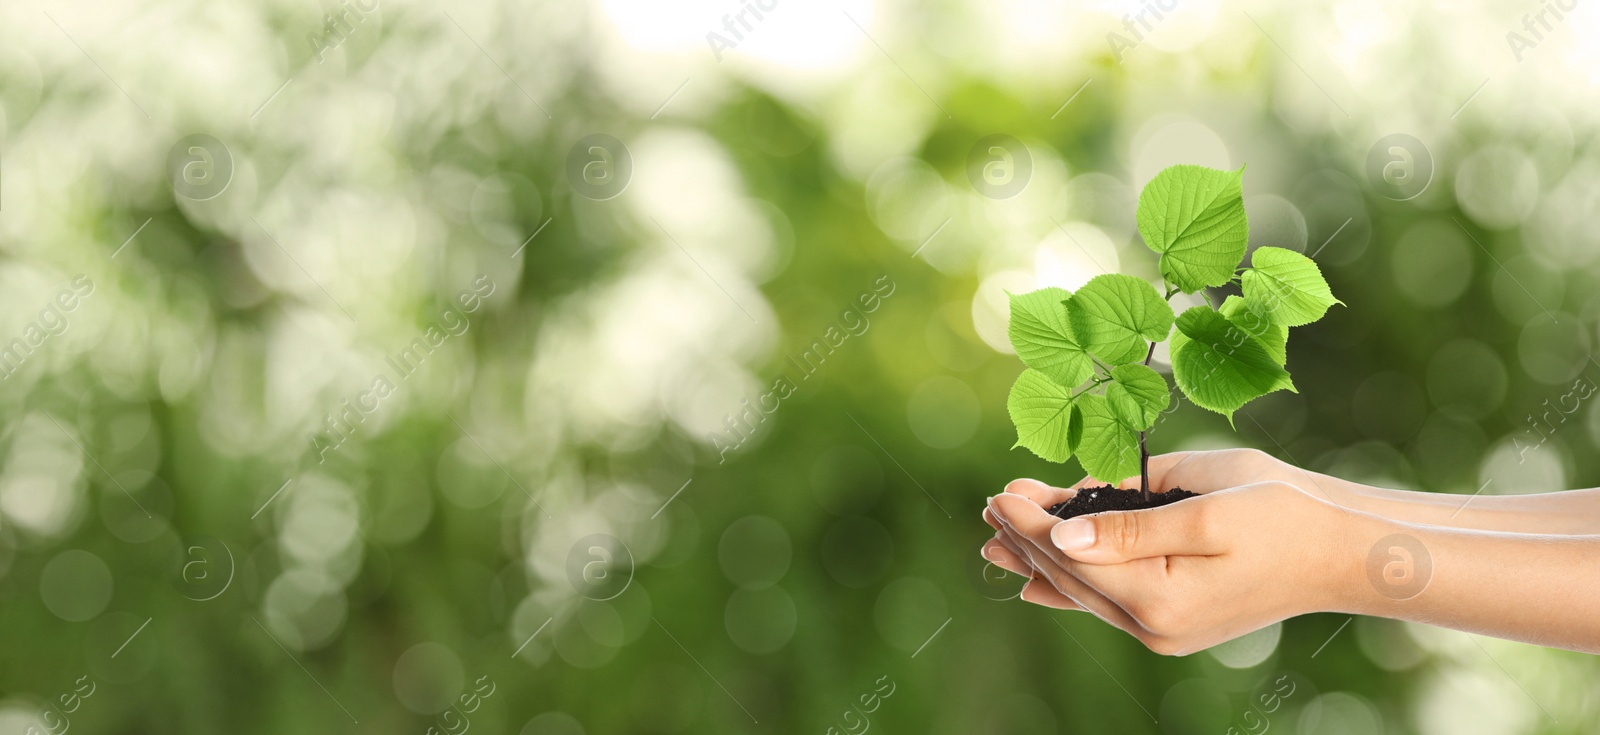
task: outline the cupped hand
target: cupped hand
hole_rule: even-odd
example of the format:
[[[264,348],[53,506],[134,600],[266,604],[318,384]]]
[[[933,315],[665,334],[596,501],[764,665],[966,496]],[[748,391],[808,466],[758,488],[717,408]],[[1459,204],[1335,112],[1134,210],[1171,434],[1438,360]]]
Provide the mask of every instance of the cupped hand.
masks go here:
[[[1340,607],[1349,597],[1348,580],[1359,577],[1360,558],[1344,552],[1350,513],[1288,483],[1268,481],[1208,493],[1204,496],[1149,510],[1102,513],[1061,522],[1041,507],[1072,490],[1017,488],[990,499],[989,515],[1000,525],[1000,538],[985,545],[985,557],[1010,569],[1025,562],[1031,588],[1044,587],[1023,598],[1058,607],[1077,606],[1132,634],[1158,653],[1177,655],[1203,649],[1297,614]]]

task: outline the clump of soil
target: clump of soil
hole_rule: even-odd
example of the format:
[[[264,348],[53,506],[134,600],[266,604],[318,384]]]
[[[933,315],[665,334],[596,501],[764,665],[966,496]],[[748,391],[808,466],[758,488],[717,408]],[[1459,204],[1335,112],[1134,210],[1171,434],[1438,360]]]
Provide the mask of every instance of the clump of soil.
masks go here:
[[[1165,492],[1151,493],[1147,502],[1139,489],[1124,490],[1106,485],[1098,487],[1080,489],[1072,499],[1056,504],[1048,509],[1048,513],[1063,519],[1102,512],[1138,510],[1158,507],[1199,495],[1179,488],[1173,488]]]

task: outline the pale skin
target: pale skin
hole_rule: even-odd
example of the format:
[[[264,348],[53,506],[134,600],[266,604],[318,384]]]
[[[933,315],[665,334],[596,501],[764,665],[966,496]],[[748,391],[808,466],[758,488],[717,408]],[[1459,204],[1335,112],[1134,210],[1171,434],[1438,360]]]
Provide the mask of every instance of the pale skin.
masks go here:
[[[1371,487],[1296,468],[1257,450],[1239,450],[1165,454],[1150,458],[1151,491],[1180,487],[1203,496],[1148,510],[1104,513],[1062,521],[1044,511],[1084,487],[1105,484],[1088,478],[1067,489],[1030,480],[1015,480],[990,500],[982,516],[997,532],[981,549],[985,559],[1030,579],[1021,592],[1025,601],[1058,609],[1086,611],[1132,635],[1158,653],[1184,656],[1296,615],[1325,611],[1388,617],[1564,649],[1600,653],[1600,510],[1600,489],[1520,496],[1469,496],[1410,492]],[[1402,559],[1408,566],[1391,579],[1389,561]],[[1138,488],[1136,477],[1118,483],[1121,488]]]

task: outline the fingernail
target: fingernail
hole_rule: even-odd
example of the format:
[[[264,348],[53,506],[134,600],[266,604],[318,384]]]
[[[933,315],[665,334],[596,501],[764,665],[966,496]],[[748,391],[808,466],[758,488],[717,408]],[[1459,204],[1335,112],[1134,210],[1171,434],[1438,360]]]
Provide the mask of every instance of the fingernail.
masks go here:
[[[992,561],[999,562],[1003,560],[1003,553],[1000,547],[995,546],[983,549],[985,556]]]
[[[1052,528],[1051,535],[1053,543],[1061,550],[1070,552],[1087,548],[1093,544],[1095,539],[1095,532],[1093,522],[1079,517],[1061,522]]]

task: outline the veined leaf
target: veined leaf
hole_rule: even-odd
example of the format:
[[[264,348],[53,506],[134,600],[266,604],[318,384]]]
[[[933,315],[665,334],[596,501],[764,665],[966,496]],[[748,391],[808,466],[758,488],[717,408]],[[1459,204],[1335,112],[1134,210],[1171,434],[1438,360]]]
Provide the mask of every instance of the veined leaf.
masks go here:
[[[1242,199],[1242,169],[1230,172],[1192,165],[1177,165],[1163,170],[1147,184],[1140,194],[1137,211],[1138,228],[1147,245],[1161,255],[1159,269],[1168,282],[1189,293],[1229,282],[1245,254],[1248,241],[1248,222]]]
[[[1114,381],[1107,386],[1106,397],[1111,408],[1121,422],[1138,431],[1144,431],[1153,426],[1160,412],[1169,407],[1171,398],[1167,382],[1160,374],[1143,364],[1135,363],[1114,367],[1110,374]]]
[[[1084,350],[1113,366],[1144,360],[1148,346],[1146,342],[1166,339],[1171,330],[1174,315],[1170,306],[1149,282],[1136,277],[1119,274],[1103,274],[1092,279],[1069,300],[1069,317],[1073,333]]]
[[[1074,447],[1073,423],[1074,403],[1071,389],[1052,380],[1039,370],[1027,369],[1020,375],[1012,387],[1007,402],[1008,412],[1018,432],[1017,446],[1026,447],[1040,457],[1053,462],[1064,462],[1071,457]]]
[[[1196,405],[1226,415],[1232,422],[1232,414],[1251,400],[1279,389],[1295,390],[1287,372],[1275,362],[1262,342],[1208,307],[1198,306],[1185,311],[1175,322],[1187,339],[1176,345],[1172,357],[1175,381],[1179,387]]]
[[[1252,302],[1231,294],[1225,300],[1219,311],[1232,324],[1260,340],[1267,352],[1279,366],[1286,366],[1286,347],[1288,328],[1273,322],[1263,309]]]
[[[1140,454],[1136,431],[1118,419],[1105,397],[1093,394],[1080,395],[1075,409],[1082,417],[1082,438],[1076,449],[1080,463],[1088,475],[1111,484],[1140,473]]]
[[[1049,287],[1024,294],[1010,296],[1009,339],[1019,358],[1029,367],[1039,371],[1063,386],[1074,387],[1087,381],[1094,374],[1091,358],[1072,336],[1068,313],[1070,308],[1065,302],[1072,294],[1064,289]]]
[[[1332,305],[1343,303],[1336,299],[1315,262],[1300,253],[1281,248],[1260,247],[1252,255],[1252,268],[1245,270],[1240,280],[1245,300],[1251,302],[1256,310],[1266,314],[1276,323],[1286,327],[1300,326],[1314,322],[1321,318]]]

